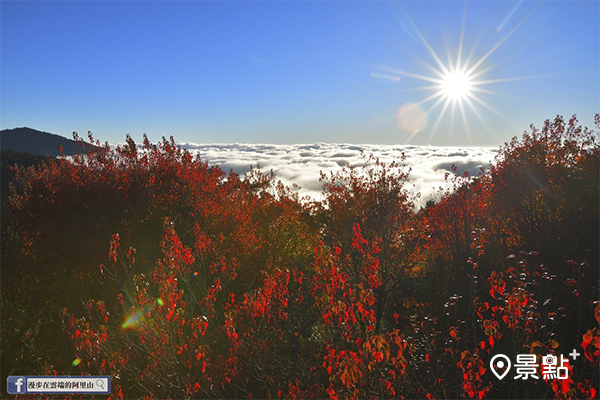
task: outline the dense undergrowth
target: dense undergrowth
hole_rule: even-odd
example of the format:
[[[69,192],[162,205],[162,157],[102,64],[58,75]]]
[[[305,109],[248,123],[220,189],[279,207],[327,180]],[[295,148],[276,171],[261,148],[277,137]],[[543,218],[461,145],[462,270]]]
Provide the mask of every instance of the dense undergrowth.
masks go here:
[[[403,160],[388,166],[370,156],[363,167],[323,177],[323,203],[303,201],[271,176],[256,169],[244,177],[225,173],[180,149],[173,140],[139,147],[130,139],[116,152],[98,143],[99,150],[70,160],[49,160],[41,167],[17,168],[2,223],[2,383],[8,375],[111,375],[113,398],[493,398],[596,398],[598,391],[600,353],[599,306],[599,148],[596,133],[559,117],[503,146],[491,170],[476,177],[448,175],[450,189],[440,194],[440,200],[415,212]],[[569,379],[498,379],[488,370],[491,357],[502,352],[515,361],[517,354],[535,354],[538,364],[545,354],[566,355],[576,348],[583,356],[568,363]]]

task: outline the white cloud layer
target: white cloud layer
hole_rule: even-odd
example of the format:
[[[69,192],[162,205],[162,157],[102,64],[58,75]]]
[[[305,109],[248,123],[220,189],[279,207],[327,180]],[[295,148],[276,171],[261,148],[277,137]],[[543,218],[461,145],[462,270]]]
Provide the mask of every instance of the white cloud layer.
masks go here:
[[[457,167],[457,174],[467,171],[472,175],[477,175],[481,166],[487,169],[497,153],[497,148],[481,147],[444,147],[401,145],[363,145],[322,143],[289,145],[255,144],[208,144],[178,143],[194,155],[199,154],[201,159],[213,165],[218,165],[225,172],[233,171],[241,175],[249,170],[251,165],[255,168],[258,164],[265,171],[273,171],[276,177],[289,187],[296,183],[302,188],[298,191],[301,197],[307,195],[316,200],[320,200],[322,184],[319,180],[321,171],[328,175],[339,170],[346,165],[359,166],[365,164],[361,151],[367,155],[372,154],[387,164],[393,161],[400,162],[402,152],[406,157],[405,162],[407,170],[411,168],[409,178],[410,190],[413,194],[418,192],[422,195],[416,200],[418,205],[424,205],[426,201],[434,197],[439,186],[445,187],[444,173],[450,172],[453,165]]]

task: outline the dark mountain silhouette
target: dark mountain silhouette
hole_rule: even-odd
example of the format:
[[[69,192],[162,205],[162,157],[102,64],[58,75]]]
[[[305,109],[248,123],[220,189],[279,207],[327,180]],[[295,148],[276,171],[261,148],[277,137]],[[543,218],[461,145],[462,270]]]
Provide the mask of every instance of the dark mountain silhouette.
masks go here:
[[[23,127],[24,128],[7,129],[0,131],[0,200],[2,204],[7,200],[9,184],[13,178],[12,166],[17,165],[24,167],[35,166],[40,164],[46,160],[47,156],[56,157],[60,155],[59,145],[63,147],[63,155],[76,155],[80,146],[76,141],[58,135],[40,131],[31,128]],[[89,150],[92,146],[87,142],[84,150]]]
[[[62,146],[64,155],[75,155],[80,147],[75,141],[58,135],[40,131],[30,128],[24,127],[22,128],[8,129],[0,131],[0,150],[11,150],[38,155],[56,157],[60,155],[59,146]]]

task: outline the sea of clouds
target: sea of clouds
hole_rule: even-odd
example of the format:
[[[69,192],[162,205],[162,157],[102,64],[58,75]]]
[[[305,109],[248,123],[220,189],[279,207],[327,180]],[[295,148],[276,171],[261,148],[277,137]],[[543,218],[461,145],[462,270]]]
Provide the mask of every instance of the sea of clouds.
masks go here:
[[[445,176],[447,172],[452,172],[452,165],[457,168],[457,173],[462,175],[466,170],[471,175],[477,175],[481,168],[488,169],[497,154],[497,148],[485,147],[445,147],[402,145],[364,145],[323,143],[288,145],[260,144],[198,144],[181,142],[180,146],[212,165],[217,165],[225,172],[233,171],[238,174],[243,174],[258,165],[264,171],[273,171],[277,179],[290,188],[294,184],[300,186],[298,192],[301,197],[308,196],[316,200],[321,200],[322,183],[319,179],[321,171],[328,175],[341,169],[346,166],[357,167],[364,165],[366,155],[372,154],[384,163],[401,162],[403,152],[405,157],[406,172],[410,168],[408,189],[414,194],[420,193],[420,197],[416,198],[417,206],[423,206],[428,199],[436,199],[439,187],[446,188]]]

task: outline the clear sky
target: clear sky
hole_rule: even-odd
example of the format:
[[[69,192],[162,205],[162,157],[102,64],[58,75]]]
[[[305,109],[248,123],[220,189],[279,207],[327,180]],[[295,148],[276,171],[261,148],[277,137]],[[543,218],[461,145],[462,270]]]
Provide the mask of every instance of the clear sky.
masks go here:
[[[600,111],[600,3],[596,1],[512,1],[406,1],[258,1],[171,1],[0,1],[0,128],[24,126],[68,136],[74,131],[84,134],[91,130],[100,141],[122,141],[128,132],[138,141],[145,132],[153,141],[172,134],[177,141],[203,143],[310,143],[314,142],[392,144],[472,145],[497,146],[526,130],[531,122],[540,127],[544,119],[576,113],[581,123],[592,127],[593,114]]]

